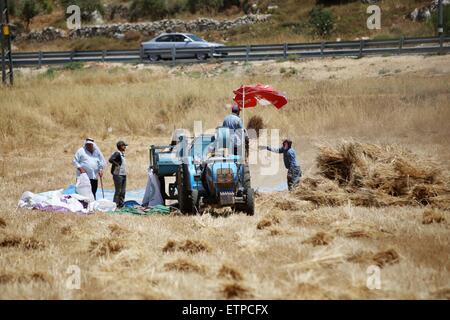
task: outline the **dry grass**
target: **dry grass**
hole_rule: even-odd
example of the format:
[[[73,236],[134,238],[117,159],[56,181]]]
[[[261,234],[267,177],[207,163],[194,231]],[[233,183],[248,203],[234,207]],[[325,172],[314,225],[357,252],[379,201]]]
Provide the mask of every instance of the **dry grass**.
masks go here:
[[[425,212],[424,210],[422,222],[423,224],[442,223],[446,222],[445,213],[441,211],[437,210],[426,210]]]
[[[64,187],[74,182],[74,171],[70,164],[73,154],[87,135],[95,137],[106,157],[112,152],[118,139],[125,139],[130,144],[127,155],[129,166],[129,189],[145,187],[149,144],[168,143],[173,126],[191,129],[193,120],[204,120],[203,128],[214,128],[229,111],[222,107],[232,99],[231,90],[245,83],[268,82],[288,94],[291,103],[280,111],[269,108],[249,109],[246,119],[258,113],[267,128],[281,128],[281,136],[292,136],[304,174],[303,183],[314,184],[306,179],[317,176],[317,145],[339,146],[343,140],[378,146],[396,145],[412,151],[424,170],[416,171],[415,161],[386,163],[382,166],[406,173],[418,180],[416,191],[380,183],[381,189],[411,192],[420,198],[427,193],[431,176],[435,185],[441,174],[422,166],[423,161],[448,171],[450,127],[450,76],[448,56],[423,58],[419,57],[307,61],[288,65],[300,71],[288,80],[278,73],[284,63],[255,63],[250,66],[229,64],[140,69],[132,67],[93,65],[81,70],[56,70],[53,77],[44,71],[21,72],[13,89],[0,88],[0,151],[0,298],[5,299],[266,299],[449,299],[450,239],[447,210],[415,205],[372,207],[357,206],[347,201],[333,203],[323,202],[336,192],[344,191],[351,182],[354,189],[361,180],[353,174],[343,182],[323,178],[317,182],[326,186],[320,206],[300,200],[296,194],[284,192],[258,193],[255,217],[234,213],[230,210],[210,208],[201,216],[121,216],[98,213],[91,215],[56,214],[18,209],[17,202],[23,191],[40,192]],[[252,183],[255,187],[276,185],[286,180],[286,172],[283,168],[274,176],[261,176],[258,166],[252,166]],[[372,265],[381,265],[381,290],[367,290],[367,268]],[[78,265],[81,272],[81,291],[66,288],[68,266]],[[399,74],[380,77],[377,70],[391,65],[402,70]],[[113,188],[112,177],[108,174],[104,177],[105,188]],[[395,172],[390,179],[401,178],[402,174]]]

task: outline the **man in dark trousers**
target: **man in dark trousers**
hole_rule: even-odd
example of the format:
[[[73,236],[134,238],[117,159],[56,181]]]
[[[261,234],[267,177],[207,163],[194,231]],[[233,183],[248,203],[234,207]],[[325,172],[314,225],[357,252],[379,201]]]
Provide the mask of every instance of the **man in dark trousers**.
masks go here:
[[[283,153],[283,158],[286,169],[288,169],[287,177],[287,181],[289,190],[291,190],[299,184],[302,173],[301,169],[297,161],[296,157],[296,153],[292,146],[292,141],[289,139],[285,139],[283,142],[282,147],[278,148],[274,148],[266,146],[259,147],[262,149],[266,149],[269,151],[279,153]]]
[[[115,192],[113,201],[116,203],[118,208],[122,208],[124,204],[126,189],[127,166],[126,165],[125,152],[128,145],[123,141],[119,141],[116,146],[118,150],[111,155],[109,161],[112,165],[111,170],[115,187]]]

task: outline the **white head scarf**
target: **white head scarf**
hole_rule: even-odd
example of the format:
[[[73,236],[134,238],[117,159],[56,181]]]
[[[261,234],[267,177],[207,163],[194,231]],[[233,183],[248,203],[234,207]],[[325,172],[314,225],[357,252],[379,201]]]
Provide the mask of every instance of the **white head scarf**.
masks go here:
[[[94,150],[94,152],[97,151],[101,158],[104,164],[106,164],[106,161],[102,153],[99,148],[96,144],[93,139],[89,138],[87,138],[84,143],[83,147],[86,148],[86,145],[89,144],[93,144]]]

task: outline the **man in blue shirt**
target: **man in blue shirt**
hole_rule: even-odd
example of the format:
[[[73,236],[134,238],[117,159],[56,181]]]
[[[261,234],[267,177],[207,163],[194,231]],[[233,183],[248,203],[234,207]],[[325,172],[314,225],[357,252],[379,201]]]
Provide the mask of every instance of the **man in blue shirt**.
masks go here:
[[[301,169],[297,161],[296,157],[296,153],[292,146],[292,141],[286,138],[283,142],[282,147],[278,148],[274,148],[266,146],[259,147],[262,149],[266,149],[269,151],[277,153],[283,153],[283,158],[286,169],[288,169],[287,177],[287,181],[289,190],[291,190],[299,184],[302,173]]]
[[[223,127],[224,127],[235,130],[243,128],[243,124],[241,118],[239,117],[240,111],[239,107],[237,105],[233,105],[232,109],[232,113],[225,117],[224,121],[223,122]]]
[[[242,119],[239,117],[240,109],[238,105],[232,105],[232,113],[225,117],[222,127],[226,127],[226,128],[230,129],[230,138],[231,136],[234,148],[234,154],[237,155],[238,153],[238,148],[242,148],[243,139],[246,147],[246,155],[248,152],[247,148],[248,142],[248,137],[243,125]]]

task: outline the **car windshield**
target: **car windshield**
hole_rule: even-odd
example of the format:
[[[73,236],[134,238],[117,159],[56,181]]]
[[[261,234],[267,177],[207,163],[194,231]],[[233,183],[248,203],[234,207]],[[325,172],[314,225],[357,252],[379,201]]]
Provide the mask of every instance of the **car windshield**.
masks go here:
[[[192,34],[190,34],[186,35],[194,41],[201,42],[205,42],[205,40],[197,36]]]

